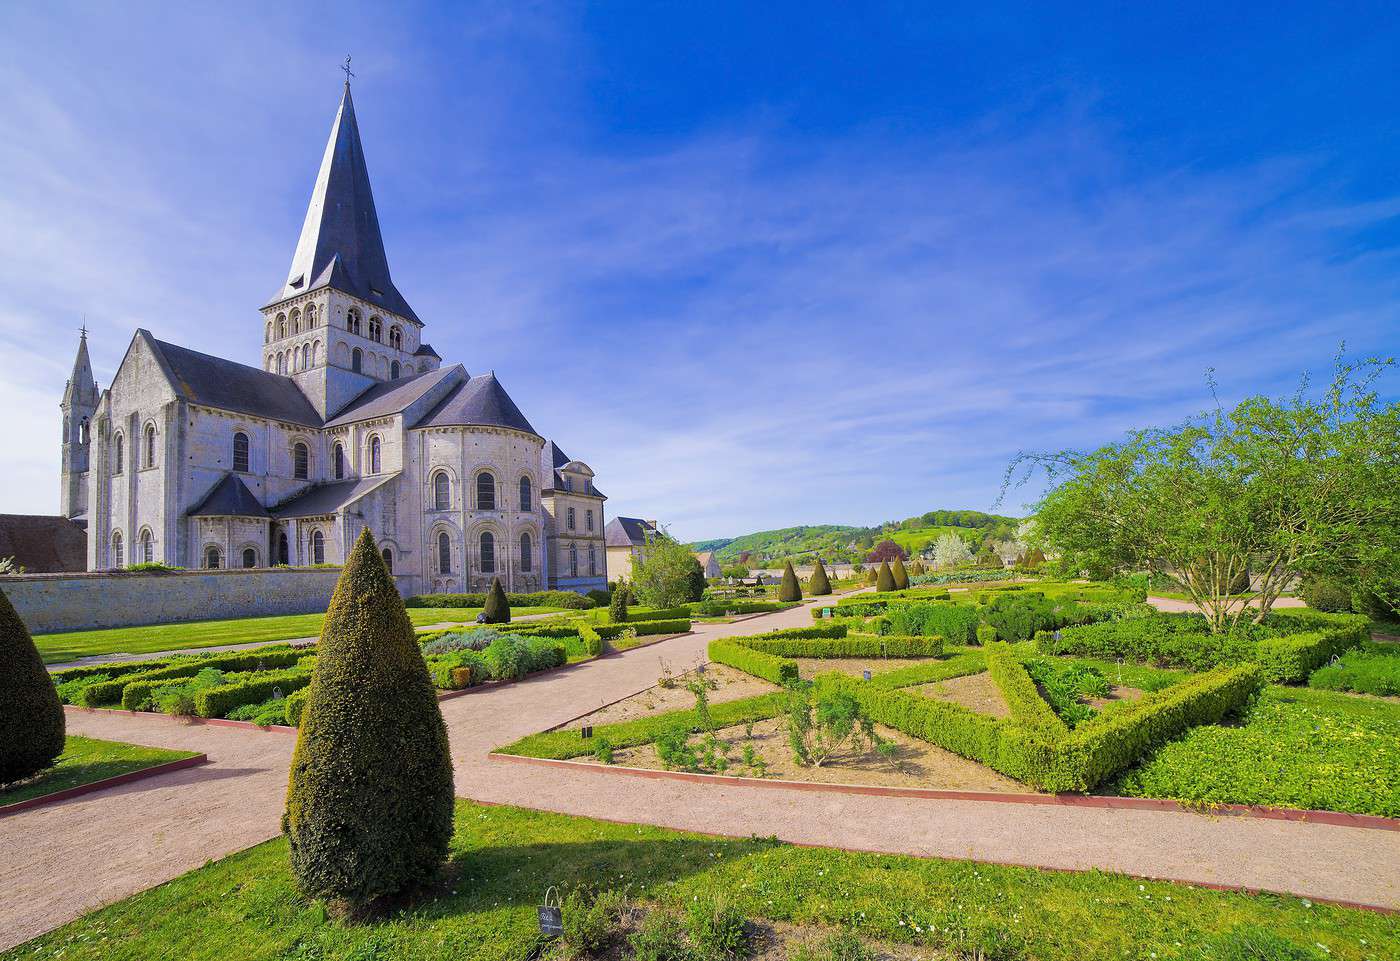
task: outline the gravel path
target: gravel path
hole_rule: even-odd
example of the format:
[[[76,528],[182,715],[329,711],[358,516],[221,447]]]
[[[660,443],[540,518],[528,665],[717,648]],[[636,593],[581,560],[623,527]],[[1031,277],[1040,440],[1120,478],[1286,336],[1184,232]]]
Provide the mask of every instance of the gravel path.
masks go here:
[[[625,777],[598,771],[554,769],[488,759],[488,750],[653,686],[665,664],[676,672],[702,659],[708,639],[813,623],[805,607],[729,625],[698,625],[694,634],[442,702],[451,735],[458,795],[479,800],[736,836],[774,835],[796,843],[1077,869],[1094,867],[1138,875],[1293,892],[1302,895],[1400,908],[1400,832],[1177,812],[1152,812],[862,796]],[[74,918],[279,833],[292,736],[124,714],[69,711],[69,732],[154,746],[203,751],[209,764],[0,819],[0,951]]]

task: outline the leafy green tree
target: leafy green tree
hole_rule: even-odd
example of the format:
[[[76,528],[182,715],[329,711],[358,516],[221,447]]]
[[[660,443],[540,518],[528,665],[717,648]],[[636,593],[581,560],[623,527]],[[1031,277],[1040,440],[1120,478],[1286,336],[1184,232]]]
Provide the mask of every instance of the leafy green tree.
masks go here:
[[[625,623],[628,618],[628,611],[629,591],[627,583],[620,577],[614,587],[609,602],[609,609],[608,618],[611,623]]]
[[[640,556],[633,561],[631,583],[635,596],[645,605],[664,608],[678,606],[689,601],[692,589],[691,578],[695,565],[695,559],[688,548],[676,540],[663,530],[649,536]]]
[[[511,612],[506,594],[501,584],[499,577],[493,577],[493,582],[485,600],[484,612],[484,622],[492,624],[509,623],[511,618]]]
[[[1149,571],[1176,584],[1203,610],[1212,633],[1227,633],[1244,623],[1266,619],[1279,593],[1296,580],[1326,574],[1394,603],[1400,590],[1400,403],[1383,403],[1374,389],[1375,380],[1394,371],[1393,359],[1349,363],[1339,358],[1331,382],[1318,396],[1305,378],[1297,393],[1280,400],[1251,396],[1230,409],[1219,407],[1173,428],[1136,430],[1126,440],[1091,451],[1022,455],[1008,469],[1007,484],[1042,469],[1052,487],[1035,512],[1038,540],[1059,552],[1067,566],[1089,571]],[[1228,591],[1246,569],[1256,572],[1257,605]]]
[[[778,594],[778,600],[785,602],[793,602],[802,600],[802,593],[800,585],[791,561],[786,561]]]
[[[29,777],[51,766],[62,753],[65,745],[65,715],[54,685],[28,630],[6,595],[0,590],[0,785]]]
[[[745,564],[733,564],[723,567],[721,572],[723,577],[728,578],[743,579],[750,576],[750,570]]]
[[[367,529],[353,546],[327,610],[292,761],[283,829],[289,840],[291,866],[299,888],[306,896],[326,900],[334,912],[351,918],[371,913],[383,899],[432,880],[446,856],[453,828],[453,772],[445,726],[427,668],[402,601]]]
[[[697,602],[704,599],[704,592],[708,586],[703,567],[698,560],[692,556],[692,563],[687,582],[688,588],[687,599],[692,602]]]
[[[888,561],[882,561],[877,576],[876,584],[878,592],[887,592],[896,590],[896,586],[891,568]]]
[[[905,590],[910,586],[909,577],[901,558],[895,558],[891,568],[892,575],[896,590]]]
[[[821,560],[818,559],[809,582],[808,592],[813,596],[824,596],[832,593],[832,587],[827,573]]]

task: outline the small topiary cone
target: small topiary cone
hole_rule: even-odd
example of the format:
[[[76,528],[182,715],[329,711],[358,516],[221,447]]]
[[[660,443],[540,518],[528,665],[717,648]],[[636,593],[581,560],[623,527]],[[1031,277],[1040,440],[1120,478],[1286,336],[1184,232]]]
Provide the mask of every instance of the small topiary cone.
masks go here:
[[[865,576],[865,583],[872,586],[877,584],[878,576],[878,571],[872,567],[866,569]]]
[[[882,561],[877,577],[876,586],[878,592],[893,592],[896,588],[894,578],[888,561]]]
[[[809,593],[814,596],[828,595],[832,593],[832,589],[829,578],[820,559],[818,559],[809,583]]]
[[[4,593],[0,590],[0,784],[21,780],[50,767],[63,751],[65,743],[65,715],[55,687],[27,628]]]
[[[327,611],[292,761],[283,830],[288,838],[291,868],[302,893],[328,901],[335,913],[352,917],[367,915],[382,899],[433,880],[446,856],[453,829],[454,783],[446,729],[424,659],[402,600],[367,529],[350,552]]]
[[[620,577],[610,597],[608,612],[608,618],[611,623],[625,623],[628,618],[628,590],[624,581]]]
[[[486,598],[484,609],[485,623],[496,624],[510,623],[511,613],[506,594],[498,577],[494,577],[491,588]]]
[[[909,576],[904,566],[901,558],[896,557],[891,569],[895,586],[897,590],[906,590],[910,585]]]
[[[802,600],[802,591],[792,563],[789,559],[785,564],[785,566],[778,594],[779,601],[786,602],[793,602]]]

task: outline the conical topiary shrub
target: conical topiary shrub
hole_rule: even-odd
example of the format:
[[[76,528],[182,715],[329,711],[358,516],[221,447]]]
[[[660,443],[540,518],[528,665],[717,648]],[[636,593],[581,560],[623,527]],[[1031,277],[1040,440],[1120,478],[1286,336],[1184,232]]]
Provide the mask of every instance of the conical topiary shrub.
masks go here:
[[[511,613],[507,597],[498,577],[494,577],[491,588],[487,595],[484,610],[484,622],[491,624],[510,623]]]
[[[896,589],[892,572],[888,561],[882,561],[877,577],[876,586],[878,592],[890,592]]]
[[[327,900],[338,915],[359,916],[371,911],[378,900],[432,880],[446,856],[453,828],[453,773],[444,721],[410,620],[368,530],[356,542],[345,565],[326,614],[292,761],[283,830],[290,842],[290,862],[300,890],[308,896]]]
[[[865,583],[872,586],[877,584],[878,578],[878,570],[872,567],[866,570],[865,575]]]
[[[628,616],[628,590],[625,582],[620,577],[610,596],[608,612],[608,618],[611,623],[626,623]]]
[[[920,576],[926,573],[926,569],[921,560],[915,560],[909,569],[910,576]]]
[[[778,600],[784,602],[793,602],[802,600],[802,591],[791,561],[787,560],[778,593]]]
[[[832,589],[829,578],[822,562],[819,558],[809,582],[809,594],[816,596],[828,595],[832,593]]]
[[[901,558],[896,557],[892,566],[891,570],[895,586],[897,590],[904,590],[910,587],[909,576],[905,568]]]
[[[62,753],[65,745],[65,715],[55,688],[29,632],[4,592],[0,590],[0,785],[27,778],[51,766]]]

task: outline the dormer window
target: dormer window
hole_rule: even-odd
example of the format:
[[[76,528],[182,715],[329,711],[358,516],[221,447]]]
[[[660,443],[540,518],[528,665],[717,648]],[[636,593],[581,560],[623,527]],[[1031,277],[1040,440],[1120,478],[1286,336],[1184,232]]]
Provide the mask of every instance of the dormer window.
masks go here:
[[[305,278],[305,275],[303,274],[289,280],[288,286],[295,289],[303,286]]]

